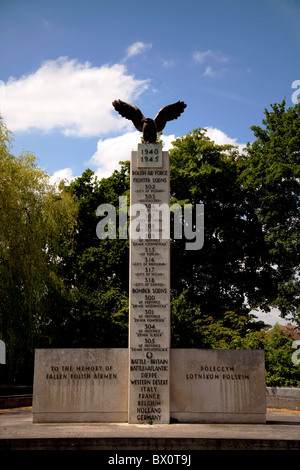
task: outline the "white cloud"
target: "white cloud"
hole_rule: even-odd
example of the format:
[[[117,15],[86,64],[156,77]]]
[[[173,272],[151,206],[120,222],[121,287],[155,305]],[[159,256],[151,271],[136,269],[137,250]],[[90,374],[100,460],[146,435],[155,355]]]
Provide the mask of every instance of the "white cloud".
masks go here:
[[[163,142],[163,151],[168,151],[173,147],[172,144],[172,143],[176,138],[174,134],[170,134],[172,135],[162,135],[161,138]]]
[[[168,68],[172,68],[174,67],[176,63],[174,59],[162,59],[162,63],[163,67]]]
[[[95,172],[99,178],[110,177],[114,170],[120,169],[119,161],[123,161],[130,160],[132,150],[137,150],[137,146],[141,141],[141,133],[137,131],[129,132],[123,135],[116,137],[98,141],[97,150],[88,163],[96,168]],[[169,150],[171,147],[171,142],[175,140],[175,135],[167,135],[162,137],[163,143],[164,143],[163,150]]]
[[[205,129],[207,130],[206,135],[214,142],[218,145],[225,145],[227,144],[237,146],[240,152],[246,147],[246,144],[240,143],[238,143],[236,138],[232,138],[228,136],[222,131],[219,129],[211,127],[206,127]]]
[[[207,66],[204,73],[202,74],[205,76],[209,76],[211,77],[216,75],[216,71],[213,70],[211,66]]]
[[[66,180],[69,182],[76,178],[75,177],[71,168],[65,168],[60,170],[59,170],[50,176],[50,184],[53,185],[60,184],[58,183],[62,180]]]
[[[72,60],[61,56],[59,59],[46,61],[36,72],[18,79],[10,78],[6,85],[6,100],[3,106],[3,115],[7,125],[13,132],[30,130],[35,128],[46,132],[59,129],[64,135],[80,137],[101,135],[122,130],[130,129],[130,122],[121,118],[114,112],[111,104],[114,99],[131,100],[136,100],[140,94],[148,88],[149,80],[136,80],[133,75],[128,74],[125,66],[118,64],[93,67],[89,62],[81,63],[74,59]]]
[[[208,63],[203,74],[204,76],[209,77],[221,76],[229,70],[225,68],[218,69],[218,65],[229,61],[230,57],[226,55],[219,51],[214,51],[210,50],[204,51],[195,51],[192,56],[193,60],[196,64],[201,64]],[[211,66],[213,62],[214,67]],[[217,65],[217,71],[215,68]]]
[[[140,139],[141,133],[136,131],[130,132],[114,138],[102,139],[99,140],[97,146],[97,150],[88,163],[97,167],[96,172],[99,178],[111,176],[113,171],[120,168],[119,162],[122,161],[130,160],[131,151],[136,149]]]
[[[194,52],[192,57],[195,62],[200,64],[204,63],[207,59],[211,59],[217,62],[223,63],[228,62],[230,58],[226,55],[219,51],[213,51],[209,49],[209,50],[201,52],[202,51],[196,51]]]
[[[210,54],[212,52],[209,50],[204,52],[196,51],[193,54],[193,60],[197,63],[202,64],[205,60]]]
[[[140,54],[150,49],[151,49],[152,45],[151,43],[135,42],[127,48],[127,52],[126,56],[124,60],[126,60],[132,57]]]
[[[270,310],[270,312],[263,312],[262,310],[258,309],[252,310],[250,314],[254,314],[257,318],[257,320],[263,321],[264,323],[269,324],[273,326],[277,323],[281,325],[285,325],[289,322],[291,322],[291,319],[287,318],[282,318],[280,315],[280,311],[275,308]]]

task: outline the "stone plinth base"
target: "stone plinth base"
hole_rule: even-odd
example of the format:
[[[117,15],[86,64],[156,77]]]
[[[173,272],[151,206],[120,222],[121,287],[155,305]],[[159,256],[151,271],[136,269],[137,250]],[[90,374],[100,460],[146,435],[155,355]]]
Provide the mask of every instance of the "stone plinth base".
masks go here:
[[[191,349],[170,349],[170,417],[180,423],[266,423],[266,404],[264,352],[260,350],[213,350]],[[128,422],[128,385],[129,378],[128,349],[46,349],[36,350],[33,399],[33,422],[116,422]],[[148,398],[146,390],[141,400],[151,402],[151,389]]]

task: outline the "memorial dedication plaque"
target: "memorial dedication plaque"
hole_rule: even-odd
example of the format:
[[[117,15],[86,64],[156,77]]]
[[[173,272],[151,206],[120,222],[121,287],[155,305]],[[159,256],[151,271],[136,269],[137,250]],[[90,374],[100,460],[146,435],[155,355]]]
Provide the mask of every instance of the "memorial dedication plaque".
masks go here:
[[[126,422],[128,415],[128,390],[127,386],[128,368],[128,350],[113,348],[85,349],[36,349],[35,356],[33,398],[33,423],[52,422]]]
[[[130,294],[129,349],[129,423],[169,423],[169,365],[170,343],[170,249],[169,226],[169,157],[168,152],[162,152],[162,144],[140,144],[137,152],[132,152],[131,169],[131,198],[130,205],[131,209],[130,230]]]

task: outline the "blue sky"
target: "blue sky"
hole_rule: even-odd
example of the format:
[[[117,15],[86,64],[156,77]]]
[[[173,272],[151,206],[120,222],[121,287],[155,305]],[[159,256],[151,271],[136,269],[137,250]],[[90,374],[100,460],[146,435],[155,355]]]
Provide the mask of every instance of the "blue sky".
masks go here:
[[[139,141],[139,136],[129,122],[119,118],[111,106],[112,99],[122,98],[140,107],[145,115],[153,118],[160,107],[180,99],[187,103],[187,108],[179,120],[169,123],[164,131],[167,147],[174,137],[182,136],[198,127],[208,127],[210,136],[219,143],[230,142],[242,145],[254,138],[249,126],[261,123],[264,108],[285,98],[291,107],[292,82],[300,77],[299,64],[300,28],[300,0],[152,0],[147,2],[143,0],[51,0],[0,0],[0,79],[2,83],[2,99],[0,111],[14,136],[14,151],[28,150],[38,157],[40,166],[51,174],[63,169],[67,175],[78,176],[89,166],[100,175],[106,176],[117,166],[120,159],[128,159],[131,151]],[[3,99],[4,81],[6,94]]]
[[[179,119],[168,124],[164,131],[166,149],[170,147],[171,141],[199,127],[207,127],[209,136],[218,143],[234,143],[242,146],[254,138],[249,126],[262,124],[264,108],[285,98],[288,106],[292,106],[292,81],[300,79],[299,60],[300,36],[300,0],[294,0],[137,0],[0,0],[0,111],[7,125],[14,135],[14,154],[25,150],[35,154],[41,167],[54,176],[79,176],[88,166],[100,176],[108,176],[118,165],[119,160],[129,159],[131,150],[135,149],[140,137],[131,124],[117,115],[110,104],[115,99],[122,99],[138,106],[146,116],[153,117],[161,107],[178,100],[186,101],[187,108]]]

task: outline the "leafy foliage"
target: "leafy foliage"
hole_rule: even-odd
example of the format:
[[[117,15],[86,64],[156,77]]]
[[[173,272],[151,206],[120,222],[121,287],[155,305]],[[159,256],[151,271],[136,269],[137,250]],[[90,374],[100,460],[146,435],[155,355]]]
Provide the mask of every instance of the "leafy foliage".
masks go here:
[[[241,174],[240,180],[247,192],[263,234],[263,240],[265,247],[261,257],[261,277],[267,277],[267,284],[263,283],[263,294],[268,304],[279,307],[283,315],[292,314],[295,321],[299,322],[300,304],[299,263],[300,234],[300,220],[299,216],[300,206],[300,104],[286,110],[284,101],[280,104],[271,105],[271,111],[265,110],[264,128],[257,126],[252,126],[256,139],[252,145],[248,144],[247,153],[243,161],[244,168]]]
[[[243,165],[243,161],[237,150],[229,146],[216,145],[207,138],[203,129],[197,129],[185,137],[176,140],[170,154],[171,176],[171,189],[173,200],[182,203],[205,204],[205,236],[204,249],[197,251],[185,251],[180,240],[175,240],[172,245],[174,262],[172,264],[174,273],[181,272],[181,277],[173,276],[171,285],[176,292],[189,287],[192,303],[200,309],[202,315],[222,318],[226,311],[244,309],[245,297],[251,300],[251,306],[259,304],[263,306],[264,297],[259,298],[259,292],[263,290],[262,284],[266,285],[266,280],[259,275],[261,255],[266,249],[263,239],[262,229],[255,214],[255,210],[239,180]]]
[[[40,325],[45,321],[43,307],[49,300],[49,293],[54,290],[57,296],[61,290],[61,281],[56,275],[60,261],[57,256],[58,246],[71,236],[76,217],[76,205],[70,195],[63,190],[57,191],[48,183],[48,177],[37,165],[34,156],[26,153],[16,158],[9,152],[10,136],[1,120],[0,171],[0,328],[1,335],[7,346],[8,356],[8,364],[15,369],[9,371],[9,376],[16,375],[21,378],[27,370],[27,364],[32,364],[32,352],[39,334]]]
[[[68,191],[77,199],[79,206],[77,229],[68,253],[64,257],[65,264],[62,273],[68,283],[76,292],[76,298],[73,304],[72,316],[66,326],[65,339],[71,344],[81,347],[127,347],[128,313],[129,265],[129,248],[128,241],[119,238],[99,240],[96,234],[96,227],[99,219],[96,215],[96,209],[100,204],[108,203],[118,207],[119,201],[119,195],[126,195],[129,190],[129,165],[125,163],[120,172],[115,171],[111,177],[98,181],[91,170],[86,170],[83,175],[70,184]]]

